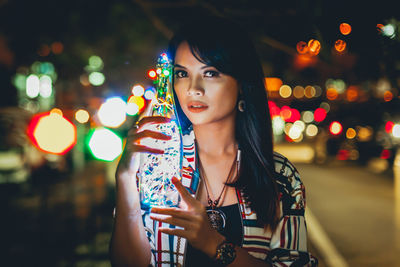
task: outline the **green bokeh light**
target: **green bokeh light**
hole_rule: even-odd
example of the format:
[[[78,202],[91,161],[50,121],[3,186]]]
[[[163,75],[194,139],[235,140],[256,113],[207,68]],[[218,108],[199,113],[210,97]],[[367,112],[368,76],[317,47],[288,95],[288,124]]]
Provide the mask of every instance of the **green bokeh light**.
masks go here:
[[[89,58],[89,65],[90,69],[94,70],[98,70],[97,71],[102,69],[103,67],[103,62],[101,58],[98,56],[94,55]]]
[[[99,72],[94,72],[90,73],[88,78],[90,83],[95,86],[99,86],[103,84],[105,82],[105,78],[104,74],[103,74]]]

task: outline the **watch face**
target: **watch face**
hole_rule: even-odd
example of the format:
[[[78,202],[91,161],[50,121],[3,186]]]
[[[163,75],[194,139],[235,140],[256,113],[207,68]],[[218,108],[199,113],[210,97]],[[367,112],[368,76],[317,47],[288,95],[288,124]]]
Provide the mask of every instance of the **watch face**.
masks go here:
[[[225,265],[232,263],[236,257],[236,253],[235,249],[234,244],[227,242],[225,242],[221,244],[217,250],[217,256],[216,260],[220,262]]]

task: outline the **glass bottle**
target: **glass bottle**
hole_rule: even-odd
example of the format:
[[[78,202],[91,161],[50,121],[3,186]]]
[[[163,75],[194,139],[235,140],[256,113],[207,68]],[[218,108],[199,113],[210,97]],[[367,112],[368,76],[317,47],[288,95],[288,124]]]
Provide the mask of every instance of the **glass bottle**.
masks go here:
[[[147,210],[154,206],[174,207],[179,205],[180,199],[179,193],[172,183],[171,178],[175,176],[181,181],[182,159],[182,135],[181,130],[177,116],[174,100],[172,84],[173,67],[172,62],[164,52],[158,59],[156,68],[157,78],[155,82],[156,91],[155,96],[147,110],[145,116],[161,116],[171,118],[169,123],[152,124],[148,125],[145,129],[162,133],[172,137],[170,140],[160,140],[149,138],[145,138],[141,140],[141,145],[148,146],[164,150],[164,154],[140,153],[140,161],[137,175],[138,181],[141,205],[142,209]]]

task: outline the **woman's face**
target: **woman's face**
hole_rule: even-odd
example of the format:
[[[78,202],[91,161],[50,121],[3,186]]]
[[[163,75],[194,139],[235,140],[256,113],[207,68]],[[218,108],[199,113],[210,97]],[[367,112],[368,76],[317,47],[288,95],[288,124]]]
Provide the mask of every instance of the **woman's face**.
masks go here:
[[[214,67],[206,65],[195,58],[192,53],[187,42],[183,42],[178,47],[175,58],[174,79],[174,89],[180,104],[185,114],[192,123],[194,125],[206,124],[221,121],[230,118],[235,118],[236,114],[236,106],[239,90],[238,83],[235,78],[220,72]]]

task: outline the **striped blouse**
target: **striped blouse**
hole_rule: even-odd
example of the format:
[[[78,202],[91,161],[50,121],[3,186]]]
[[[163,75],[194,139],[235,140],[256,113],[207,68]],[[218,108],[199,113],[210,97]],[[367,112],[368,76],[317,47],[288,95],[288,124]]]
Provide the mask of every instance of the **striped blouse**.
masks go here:
[[[257,224],[257,215],[251,210],[244,197],[243,192],[236,190],[240,208],[243,228],[243,237],[242,246],[250,255],[268,262],[273,266],[317,266],[318,262],[311,254],[307,252],[307,234],[306,223],[304,218],[305,204],[305,189],[300,179],[299,174],[294,166],[283,156],[274,152],[275,167],[277,174],[276,180],[280,191],[280,203],[281,217],[277,227],[274,231],[266,230]],[[142,210],[142,218],[153,255],[151,264],[158,267],[167,266],[185,266],[185,259],[187,244],[187,239],[171,235],[165,234],[158,231],[158,227],[164,227],[175,228],[175,226],[165,223],[151,220],[149,216],[149,211]],[[182,179],[181,181],[188,191],[195,197],[200,181],[198,172],[196,169],[194,134],[193,130],[183,136],[183,160]]]

